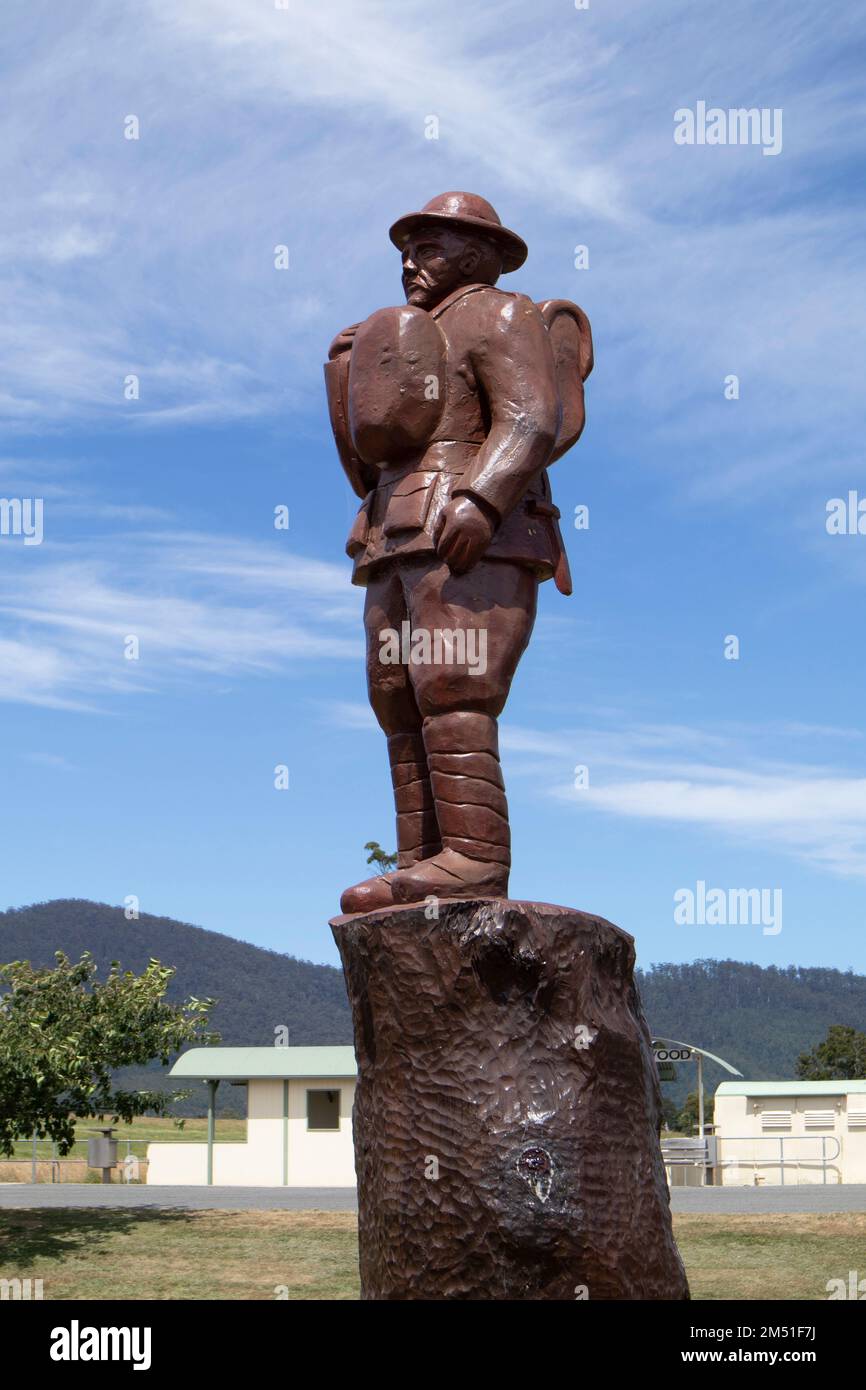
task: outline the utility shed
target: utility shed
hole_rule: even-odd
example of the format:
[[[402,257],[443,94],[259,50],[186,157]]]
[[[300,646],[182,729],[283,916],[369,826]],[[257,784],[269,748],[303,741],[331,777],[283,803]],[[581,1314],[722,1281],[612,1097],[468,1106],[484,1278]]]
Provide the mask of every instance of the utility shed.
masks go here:
[[[250,1186],[351,1187],[355,1185],[351,1116],[357,1074],[353,1047],[212,1047],[191,1049],[178,1058],[169,1074],[173,1080],[204,1080],[209,1086],[208,1142],[155,1142],[148,1144],[148,1185],[202,1184]],[[247,1136],[245,1142],[218,1141],[214,1099],[220,1083],[247,1087]]]
[[[724,1185],[835,1183],[866,1183],[866,1079],[831,1081],[725,1081],[715,1091],[714,1130],[717,1141],[717,1174]]]

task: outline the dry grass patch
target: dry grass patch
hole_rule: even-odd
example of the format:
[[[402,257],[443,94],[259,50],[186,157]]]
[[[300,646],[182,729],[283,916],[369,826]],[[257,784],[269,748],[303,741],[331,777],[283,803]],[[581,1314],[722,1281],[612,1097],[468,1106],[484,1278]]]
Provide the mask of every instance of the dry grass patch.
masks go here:
[[[350,1212],[138,1210],[0,1210],[0,1277],[43,1278],[45,1299],[222,1300],[275,1300],[279,1291],[290,1300],[357,1300],[357,1216]],[[676,1215],[673,1222],[695,1300],[735,1299],[827,1299],[827,1281],[847,1278],[850,1269],[866,1279],[866,1213],[831,1215]]]
[[[679,1214],[674,1216],[674,1230],[695,1299],[726,1299],[815,1300],[828,1299],[827,1282],[840,1277],[847,1282],[849,1270],[860,1270],[860,1277],[866,1277],[866,1213],[818,1214],[728,1215]]]
[[[83,1209],[3,1211],[0,1215],[0,1275],[43,1279],[45,1299],[230,1300],[274,1300],[279,1289],[289,1300],[357,1299],[357,1217],[349,1212],[119,1210]]]

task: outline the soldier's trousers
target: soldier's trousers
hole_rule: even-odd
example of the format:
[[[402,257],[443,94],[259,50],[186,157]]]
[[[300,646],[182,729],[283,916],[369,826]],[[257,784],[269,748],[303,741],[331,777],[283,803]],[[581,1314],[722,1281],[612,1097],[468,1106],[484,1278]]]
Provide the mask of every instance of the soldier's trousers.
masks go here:
[[[365,620],[369,700],[380,725],[387,735],[413,731],[428,717],[460,711],[473,711],[497,718],[505,703],[516,668],[530,638],[536,614],[538,579],[529,568],[504,561],[482,559],[465,575],[453,575],[447,565],[434,556],[394,560],[372,577],[366,591]]]

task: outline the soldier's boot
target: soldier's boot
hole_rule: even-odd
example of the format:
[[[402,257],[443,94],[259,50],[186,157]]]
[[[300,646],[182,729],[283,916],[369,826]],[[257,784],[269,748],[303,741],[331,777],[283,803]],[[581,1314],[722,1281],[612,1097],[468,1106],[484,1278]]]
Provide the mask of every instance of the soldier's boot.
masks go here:
[[[510,836],[507,805],[499,760],[496,719],[482,713],[463,711],[426,718],[422,727],[438,824],[442,839],[442,851],[394,875],[392,886],[394,900],[405,903],[424,900],[428,896],[451,898],[479,896],[507,897],[510,862]]]
[[[420,732],[393,735],[388,738],[388,748],[397,819],[398,870],[375,876],[345,890],[341,898],[341,908],[344,913],[365,912],[392,905],[395,901],[392,887],[396,872],[407,868],[423,858],[434,855],[442,848],[432,793],[423,738]]]

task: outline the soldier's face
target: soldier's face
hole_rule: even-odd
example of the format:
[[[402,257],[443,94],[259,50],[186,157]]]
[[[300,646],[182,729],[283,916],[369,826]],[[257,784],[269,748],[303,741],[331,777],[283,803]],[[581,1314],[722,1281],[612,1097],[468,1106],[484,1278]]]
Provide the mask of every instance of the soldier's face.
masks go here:
[[[407,243],[402,252],[403,269],[402,281],[407,303],[426,309],[432,309],[453,290],[471,282],[480,254],[466,238],[446,228],[422,228]]]

